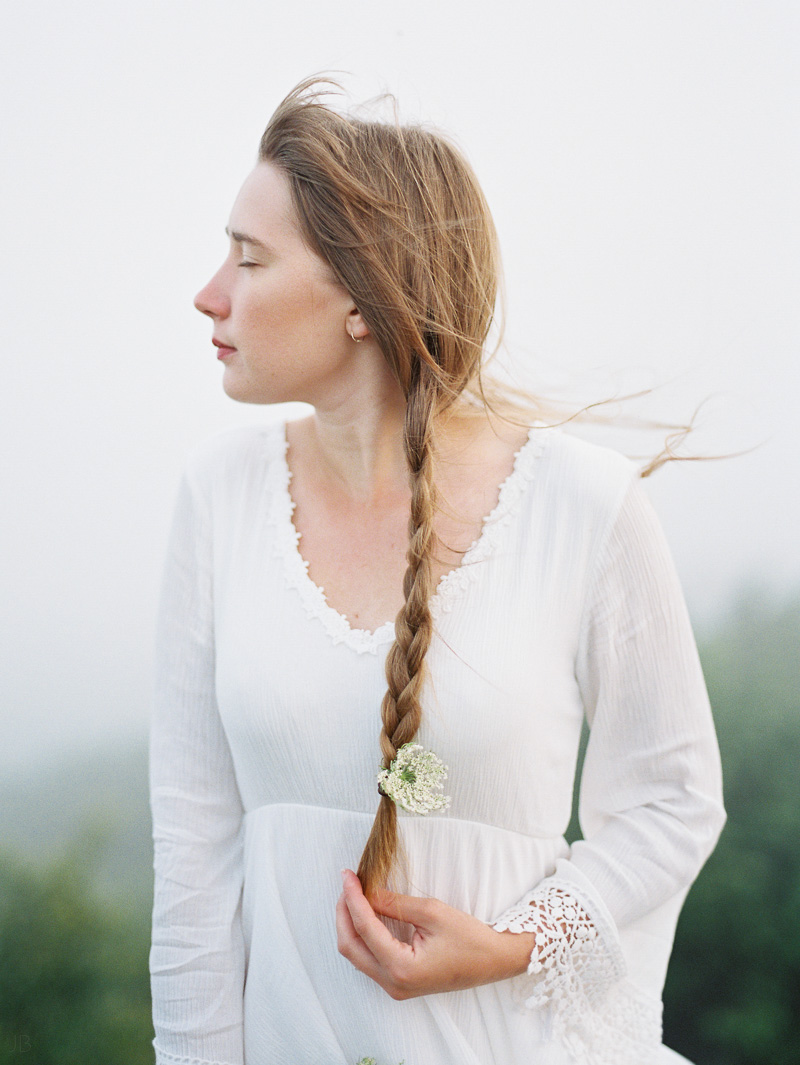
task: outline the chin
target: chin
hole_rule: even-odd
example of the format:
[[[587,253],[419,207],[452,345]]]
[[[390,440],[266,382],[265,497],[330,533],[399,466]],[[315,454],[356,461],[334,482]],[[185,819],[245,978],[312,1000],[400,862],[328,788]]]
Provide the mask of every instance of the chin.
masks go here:
[[[255,396],[244,390],[231,389],[224,387],[225,394],[231,399],[239,403],[261,405],[275,402],[274,400],[266,399]]]
[[[235,372],[231,372],[232,368],[226,365],[222,380],[223,390],[228,397],[236,402],[247,403],[260,402],[253,396],[254,390],[248,381],[242,379],[242,375]]]
[[[289,402],[286,398],[266,393],[264,389],[256,388],[251,384],[226,373],[223,377],[222,386],[225,393],[229,398],[239,403],[259,405],[266,405]]]

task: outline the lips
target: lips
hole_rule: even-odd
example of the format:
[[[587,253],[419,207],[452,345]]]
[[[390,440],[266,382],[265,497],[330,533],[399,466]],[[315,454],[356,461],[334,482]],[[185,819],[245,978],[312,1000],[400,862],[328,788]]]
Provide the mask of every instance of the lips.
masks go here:
[[[227,344],[218,338],[212,337],[212,344],[218,348],[218,358],[222,359],[236,351],[235,347]]]

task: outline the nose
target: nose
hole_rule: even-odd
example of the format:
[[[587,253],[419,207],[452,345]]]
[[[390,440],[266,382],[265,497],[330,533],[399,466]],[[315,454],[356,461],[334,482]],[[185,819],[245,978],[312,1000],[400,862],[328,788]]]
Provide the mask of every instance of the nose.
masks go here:
[[[229,301],[220,282],[221,269],[197,294],[194,299],[194,305],[197,310],[213,319],[226,318],[230,311]]]

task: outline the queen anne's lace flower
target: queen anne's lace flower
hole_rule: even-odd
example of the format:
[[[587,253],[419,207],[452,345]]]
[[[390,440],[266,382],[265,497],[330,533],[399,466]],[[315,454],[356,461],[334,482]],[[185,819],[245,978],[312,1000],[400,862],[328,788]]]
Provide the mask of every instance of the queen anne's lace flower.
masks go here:
[[[380,768],[377,778],[379,791],[408,812],[424,815],[434,811],[446,809],[450,804],[450,797],[443,794],[443,785],[449,770],[434,753],[417,744],[410,743],[402,746],[388,769]]]
[[[376,1059],[372,1057],[364,1057],[357,1062],[356,1065],[377,1065]],[[400,1062],[399,1065],[404,1065],[404,1062]]]

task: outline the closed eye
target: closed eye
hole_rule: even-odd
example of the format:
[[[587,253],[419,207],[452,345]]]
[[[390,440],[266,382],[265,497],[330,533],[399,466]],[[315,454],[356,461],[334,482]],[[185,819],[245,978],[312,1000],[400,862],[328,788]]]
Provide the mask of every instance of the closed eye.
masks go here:
[[[244,267],[244,268],[257,266],[257,263],[250,261],[244,260],[236,264],[240,267]]]

